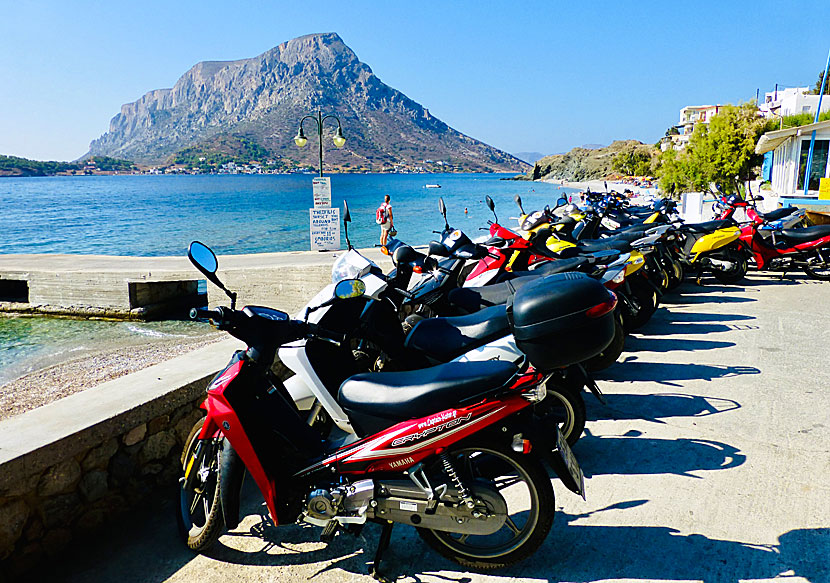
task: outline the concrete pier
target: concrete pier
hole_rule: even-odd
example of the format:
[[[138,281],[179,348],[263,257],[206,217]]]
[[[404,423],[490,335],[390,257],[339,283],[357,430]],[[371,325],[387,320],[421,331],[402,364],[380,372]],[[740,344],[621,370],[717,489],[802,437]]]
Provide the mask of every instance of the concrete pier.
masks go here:
[[[80,255],[0,255],[0,311],[111,318],[148,319],[183,310],[202,302],[197,295],[198,281],[205,279],[185,257],[127,257]],[[275,307],[292,313],[302,307],[316,292],[330,281],[330,271],[333,260],[343,252],[313,252],[311,251],[219,256],[219,276],[228,289],[237,292],[239,305],[260,304]],[[360,251],[387,271],[392,267],[391,261],[376,248]],[[216,286],[208,285],[208,304],[213,305],[228,303],[227,297]]]

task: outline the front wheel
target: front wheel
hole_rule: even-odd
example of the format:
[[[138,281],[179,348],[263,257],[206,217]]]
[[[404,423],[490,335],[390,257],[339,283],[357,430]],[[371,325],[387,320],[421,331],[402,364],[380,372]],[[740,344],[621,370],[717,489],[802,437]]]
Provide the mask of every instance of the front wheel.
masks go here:
[[[739,248],[729,247],[719,251],[717,259],[729,262],[732,266],[728,268],[713,267],[713,274],[721,283],[729,285],[738,283],[746,276],[748,269],[748,260]]]
[[[822,250],[815,250],[815,257],[811,258],[808,263],[802,266],[803,271],[811,278],[826,281],[830,281],[830,260],[826,260],[822,255]],[[830,250],[824,249],[826,254],[830,254]]]
[[[461,481],[470,488],[475,497],[477,484],[484,489],[498,491],[498,507],[493,507],[493,501],[484,498],[493,519],[503,521],[501,528],[491,534],[481,535],[418,528],[418,533],[429,546],[445,557],[464,566],[479,569],[497,569],[517,563],[534,553],[545,539],[553,523],[555,508],[554,492],[548,474],[535,454],[519,454],[506,446],[484,445],[460,448],[448,452],[448,458]]]
[[[219,492],[219,438],[198,439],[205,421],[204,417],[194,425],[187,440],[181,457],[182,473],[179,486],[179,500],[177,519],[180,535],[189,548],[197,552],[203,552],[212,546],[218,539],[224,530],[224,520],[221,510],[221,504]]]

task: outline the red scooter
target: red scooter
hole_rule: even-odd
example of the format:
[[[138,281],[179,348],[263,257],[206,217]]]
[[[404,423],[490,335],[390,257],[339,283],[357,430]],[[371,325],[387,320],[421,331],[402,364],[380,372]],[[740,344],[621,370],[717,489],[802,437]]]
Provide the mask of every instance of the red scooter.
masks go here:
[[[327,541],[340,531],[357,533],[368,520],[384,526],[369,573],[379,579],[378,566],[395,523],[414,525],[420,535],[435,551],[465,566],[486,569],[507,566],[528,557],[541,545],[552,525],[555,505],[550,479],[540,461],[545,458],[568,489],[583,495],[583,474],[557,426],[534,418],[533,405],[544,398],[547,376],[526,362],[521,366],[505,361],[450,363],[416,371],[357,374],[341,384],[338,399],[357,434],[347,434],[313,416],[303,418],[282,382],[270,371],[278,347],[301,339],[324,344],[345,342],[344,336],[270,308],[252,306],[234,310],[235,296],[218,281],[216,256],[204,244],[193,242],[188,257],[206,277],[230,295],[231,308],[192,310],[191,317],[206,319],[247,344],[211,382],[203,406],[208,415],[194,426],[183,450],[178,519],[183,539],[192,550],[205,551],[228,529],[239,524],[239,499],[243,474],[247,471],[260,489],[274,525],[302,522],[323,527],[322,540]],[[599,287],[589,300],[583,293],[569,295],[556,326],[583,320],[594,323],[586,329],[584,322],[572,342],[582,350],[604,347],[611,335],[609,294]],[[544,362],[550,340],[538,337],[539,302],[534,296],[525,310],[517,297],[514,316],[518,343],[533,362]],[[362,297],[366,285],[356,278],[337,282],[330,303]],[[572,313],[576,304],[587,309]]]

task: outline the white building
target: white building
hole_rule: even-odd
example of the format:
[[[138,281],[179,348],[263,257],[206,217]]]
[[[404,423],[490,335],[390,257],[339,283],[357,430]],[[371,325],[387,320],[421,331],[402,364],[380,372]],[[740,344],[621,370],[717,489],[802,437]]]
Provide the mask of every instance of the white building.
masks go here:
[[[717,114],[722,105],[703,105],[699,106],[686,106],[680,110],[680,114],[679,123],[675,125],[679,133],[675,135],[667,136],[662,140],[661,149],[664,151],[671,147],[675,149],[683,149],[689,141],[696,125],[700,123],[709,123],[712,117]]]
[[[768,132],[761,137],[756,147],[756,153],[761,154],[773,152],[771,183],[773,192],[780,196],[803,196],[804,187],[803,183],[812,131],[816,130],[816,137],[813,156],[808,196],[818,196],[819,178],[830,178],[830,166],[828,162],[828,152],[830,148],[830,120],[803,126]]]
[[[810,87],[798,87],[796,88],[783,88],[773,92],[765,93],[764,102],[759,105],[759,109],[764,117],[784,116],[807,113],[814,115],[818,106],[819,95],[809,95]],[[824,98],[820,107],[822,112],[830,111],[830,99]]]

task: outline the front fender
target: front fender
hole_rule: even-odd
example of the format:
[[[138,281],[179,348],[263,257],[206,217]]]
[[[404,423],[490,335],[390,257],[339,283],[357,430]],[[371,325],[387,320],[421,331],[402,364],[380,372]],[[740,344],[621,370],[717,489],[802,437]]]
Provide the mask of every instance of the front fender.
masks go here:
[[[232,529],[239,525],[239,513],[241,489],[245,470],[244,464],[228,440],[224,438],[222,446],[219,463],[219,488],[221,507],[225,524],[228,529]]]

